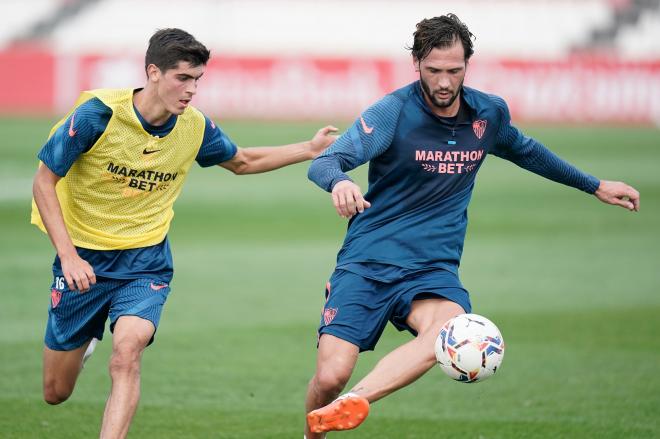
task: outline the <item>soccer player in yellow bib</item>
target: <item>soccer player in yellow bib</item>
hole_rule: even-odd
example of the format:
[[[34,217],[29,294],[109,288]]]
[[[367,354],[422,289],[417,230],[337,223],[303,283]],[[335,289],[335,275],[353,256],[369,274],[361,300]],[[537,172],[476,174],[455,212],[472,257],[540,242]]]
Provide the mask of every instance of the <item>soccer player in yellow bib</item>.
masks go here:
[[[113,334],[110,370],[112,386],[103,417],[100,438],[122,438],[126,436],[139,399],[140,363],[142,352],[152,342],[169,289],[173,268],[167,234],[173,214],[172,208],[193,161],[204,167],[219,165],[237,174],[260,173],[314,158],[334,141],[336,128],[329,126],[320,129],[310,141],[277,147],[238,148],[212,121],[190,105],[210,54],[207,48],[188,33],[179,29],[163,29],[151,36],[145,59],[147,82],[142,89],[112,89],[83,92],[71,112],[54,127],[39,154],[40,164],[34,180],[32,222],[48,234],[56,250],[43,358],[43,389],[45,402],[58,405],[71,395],[84,361],[102,335],[108,317]]]

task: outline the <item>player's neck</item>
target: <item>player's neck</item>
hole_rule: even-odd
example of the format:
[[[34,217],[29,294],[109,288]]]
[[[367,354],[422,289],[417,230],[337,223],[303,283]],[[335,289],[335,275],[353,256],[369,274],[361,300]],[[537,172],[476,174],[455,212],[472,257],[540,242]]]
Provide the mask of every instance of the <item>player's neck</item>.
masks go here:
[[[133,100],[135,107],[145,121],[151,125],[156,126],[160,126],[167,122],[172,115],[165,107],[156,92],[156,90],[147,85],[145,88],[134,93]]]

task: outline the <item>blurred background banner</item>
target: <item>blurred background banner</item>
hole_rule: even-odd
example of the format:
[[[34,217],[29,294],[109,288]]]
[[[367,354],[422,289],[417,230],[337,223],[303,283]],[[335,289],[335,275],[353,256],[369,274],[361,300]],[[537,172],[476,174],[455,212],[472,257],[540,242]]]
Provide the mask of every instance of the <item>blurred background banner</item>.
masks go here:
[[[455,12],[477,36],[466,84],[505,97],[516,121],[585,123],[660,124],[660,0],[530,0],[405,1],[345,0],[323,1],[191,0],[175,11],[154,0],[33,0],[20,2],[11,0],[0,3],[0,12],[9,23],[0,34],[0,80],[6,86],[0,95],[0,114],[62,114],[71,106],[80,90],[103,87],[139,87],[144,81],[143,56],[149,36],[160,27],[182,27],[212,48],[212,57],[195,104],[210,115],[232,118],[309,120],[334,118],[351,119],[383,95],[416,79],[406,46],[411,44],[415,24],[422,18]]]
[[[353,58],[267,57],[261,58],[220,56],[210,60],[195,104],[207,113],[230,118],[316,120],[326,118],[352,118],[385,94],[416,79],[410,63],[393,60]],[[484,61],[476,60],[470,65],[466,85],[506,97],[514,119],[526,121],[660,124],[660,61],[622,61],[603,58],[574,57],[567,59],[546,61],[506,59]],[[80,91],[93,88],[139,86],[144,80],[144,67],[142,58],[107,55],[57,55],[41,52],[26,53],[15,51],[0,53],[0,63],[8,65],[31,65],[30,81],[25,86],[4,90],[0,100],[0,112],[7,114],[23,113],[64,114],[75,100]],[[10,84],[25,79],[25,71],[3,70],[0,74],[0,82]]]

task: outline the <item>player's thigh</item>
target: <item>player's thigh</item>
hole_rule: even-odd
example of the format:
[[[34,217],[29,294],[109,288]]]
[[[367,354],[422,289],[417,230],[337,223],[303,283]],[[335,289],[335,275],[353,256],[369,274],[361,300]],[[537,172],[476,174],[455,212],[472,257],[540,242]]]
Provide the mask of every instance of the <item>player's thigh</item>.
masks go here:
[[[324,334],[320,337],[317,355],[317,370],[327,366],[333,369],[351,373],[357,361],[359,353],[359,347],[352,343],[330,334]]]
[[[395,309],[391,322],[400,330],[407,330],[416,335],[429,329],[442,326],[447,320],[457,315],[472,311],[468,292],[464,288],[456,274],[445,270],[433,270],[404,279],[397,284],[397,296]]]
[[[136,279],[127,282],[114,292],[109,312],[111,322],[110,327],[113,334],[113,344],[118,341],[124,342],[130,338],[133,330],[137,331],[132,335],[143,337],[148,333],[147,345],[151,343],[159,325],[161,314],[169,293],[170,289],[168,284],[151,279]],[[127,334],[124,330],[126,327],[131,328]],[[121,332],[117,333],[118,327]]]
[[[138,316],[130,315],[123,315],[118,318],[115,324],[113,334],[113,353],[124,351],[127,353],[140,353],[151,341],[156,329],[154,325],[151,321]]]
[[[74,386],[81,367],[83,356],[91,340],[89,340],[80,347],[66,351],[60,351],[51,349],[47,346],[44,347],[43,356],[43,380],[44,388],[49,388],[70,393]]]
[[[359,347],[359,351],[373,350],[387,323],[390,315],[392,301],[386,284],[374,281],[344,270],[335,270],[326,289],[326,300],[321,317],[318,331],[320,338],[325,334],[329,334]]]
[[[438,332],[442,325],[450,319],[466,312],[463,308],[455,302],[443,297],[436,297],[422,296],[425,298],[413,300],[410,311],[406,320],[407,325],[413,329],[419,334],[423,334],[430,331]]]

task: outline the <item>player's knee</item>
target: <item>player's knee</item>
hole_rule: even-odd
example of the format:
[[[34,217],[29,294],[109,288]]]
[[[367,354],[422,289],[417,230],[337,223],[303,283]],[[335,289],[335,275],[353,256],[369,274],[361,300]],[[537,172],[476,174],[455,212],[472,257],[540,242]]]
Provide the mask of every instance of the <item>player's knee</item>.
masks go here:
[[[70,396],[73,390],[62,386],[59,386],[54,382],[50,383],[45,383],[43,389],[43,396],[45,402],[51,405],[56,405],[61,403],[67,400]]]
[[[319,390],[325,393],[337,393],[341,392],[350,378],[351,372],[350,370],[344,370],[340,368],[327,366],[321,366],[316,374],[316,380]]]
[[[123,376],[139,374],[140,368],[140,358],[141,354],[140,350],[129,348],[119,348],[114,350],[110,360],[109,369],[111,377],[116,378]]]

